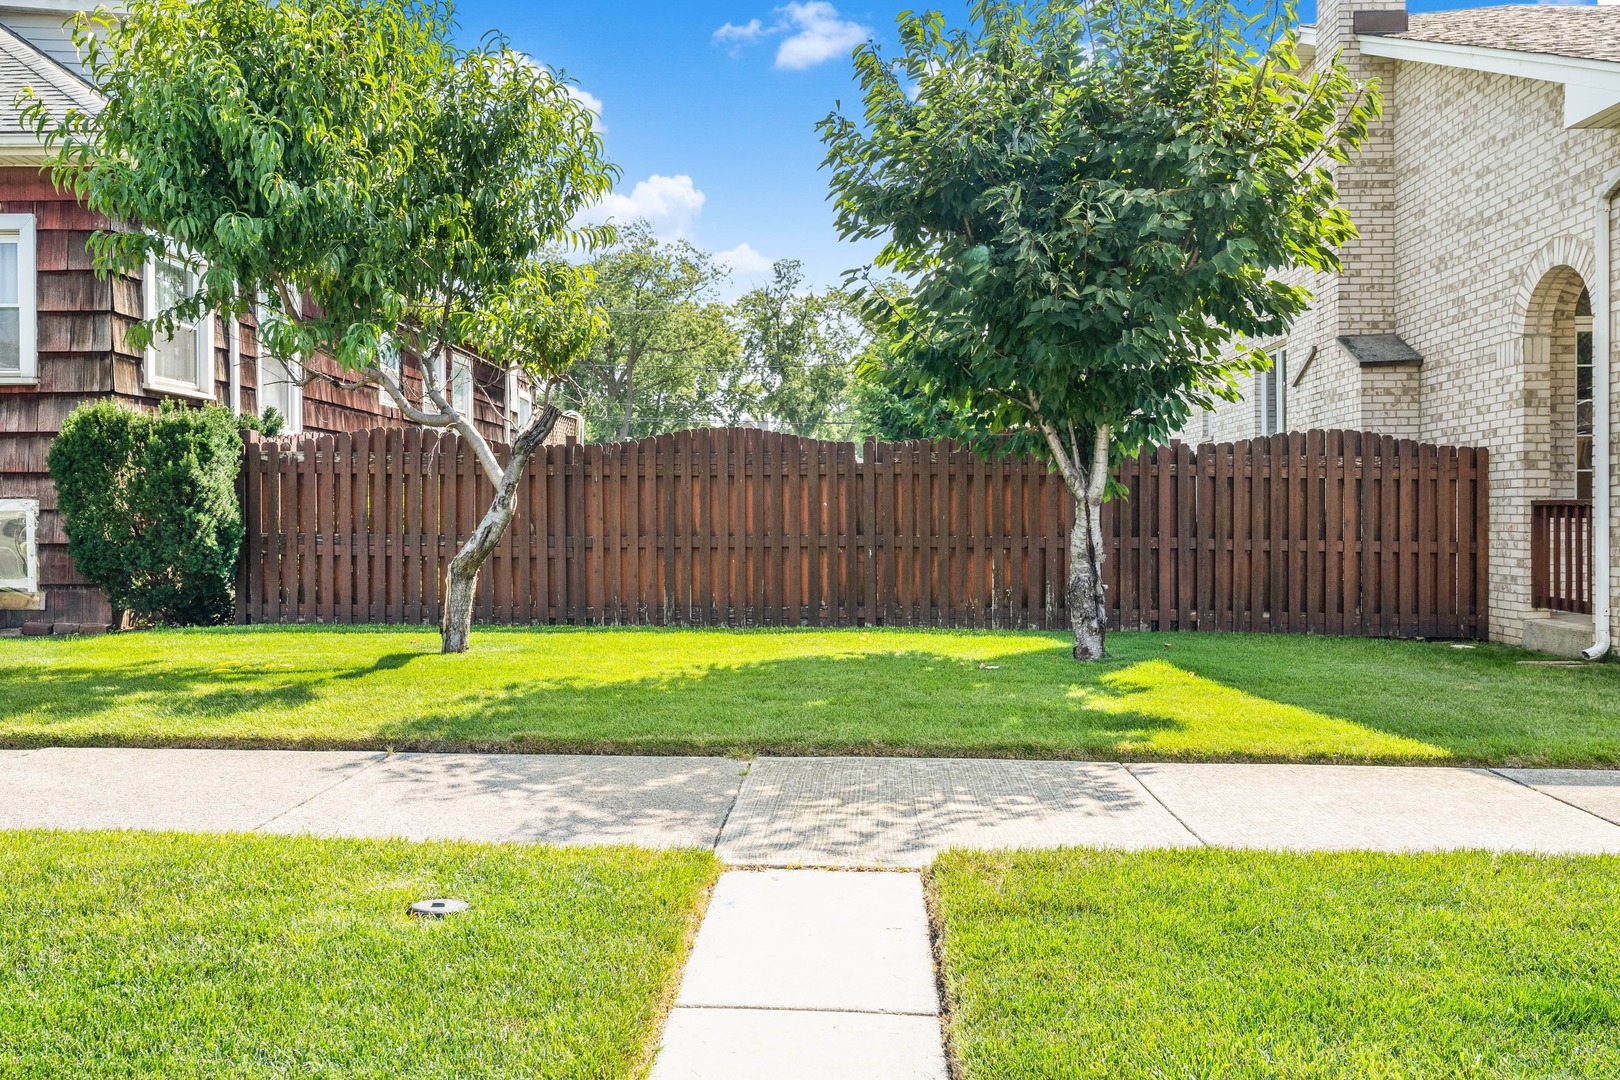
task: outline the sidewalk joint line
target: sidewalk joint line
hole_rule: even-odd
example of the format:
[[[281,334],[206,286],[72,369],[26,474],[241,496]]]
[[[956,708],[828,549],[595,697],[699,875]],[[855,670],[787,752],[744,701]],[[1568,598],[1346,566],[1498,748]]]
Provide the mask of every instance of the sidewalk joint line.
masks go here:
[[[345,774],[331,784],[300,801],[274,814],[269,818],[248,830],[255,833],[317,798],[330,792],[355,777],[393,756],[392,752],[380,752],[379,756],[363,765],[359,768]]]
[[[938,1012],[927,1012],[866,1008],[827,1008],[760,1005],[685,1004],[677,1004],[673,1008],[678,1009],[721,1011],[755,1011],[824,1014],[847,1014],[935,1018],[939,1016]]]
[[[1125,770],[1151,798],[1176,820],[1200,845],[1209,848],[1213,846],[1194,829],[1178,814],[1170,807],[1149,787],[1145,781],[1135,770],[1132,763],[1121,763]]]
[[[717,852],[722,841],[725,829],[736,806],[740,801],[743,789],[747,782],[754,766],[759,758],[749,758],[744,770],[739,777],[739,781],[731,801],[726,810],[715,836],[711,849]]]
[[[1620,821],[1613,820],[1585,807],[1580,806],[1518,779],[1502,771],[1497,767],[1490,767],[1485,770],[1490,773],[1539,795],[1588,815],[1611,826],[1620,827]]]

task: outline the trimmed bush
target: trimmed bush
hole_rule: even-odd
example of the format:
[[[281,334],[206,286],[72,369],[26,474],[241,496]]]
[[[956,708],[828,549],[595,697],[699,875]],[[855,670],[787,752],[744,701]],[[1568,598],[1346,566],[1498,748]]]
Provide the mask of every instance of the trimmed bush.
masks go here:
[[[130,612],[140,621],[173,624],[209,624],[224,621],[232,615],[234,574],[243,533],[236,489],[242,445],[235,416],[216,404],[195,408],[165,402],[158,413],[139,412],[105,401],[82,406],[68,417],[50,449],[48,461],[68,535],[69,552],[83,578],[105,591],[114,608]]]

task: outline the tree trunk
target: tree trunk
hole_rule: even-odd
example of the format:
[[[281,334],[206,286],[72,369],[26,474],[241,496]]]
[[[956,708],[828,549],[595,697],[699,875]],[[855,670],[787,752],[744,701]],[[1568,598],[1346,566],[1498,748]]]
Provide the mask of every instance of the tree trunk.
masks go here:
[[[1091,501],[1083,491],[1076,495],[1077,509],[1069,544],[1069,567],[1066,596],[1074,639],[1073,658],[1085,661],[1103,659],[1105,652],[1106,603],[1102,580],[1102,549],[1100,523],[1100,505]]]
[[[445,604],[441,626],[441,649],[442,653],[463,652],[469,649],[471,623],[478,576],[481,566],[500,541],[514,516],[520,484],[532,456],[552,430],[561,413],[554,406],[546,405],[514,439],[511,460],[495,484],[495,495],[483,517],[466,542],[449,562],[445,577]]]
[[[1076,504],[1076,518],[1070,534],[1068,580],[1066,584],[1066,596],[1074,639],[1073,658],[1082,662],[1104,659],[1107,608],[1102,572],[1104,552],[1100,516],[1109,473],[1111,429],[1102,425],[1092,438],[1090,461],[1083,464],[1079,459],[1078,446],[1071,452],[1063,446],[1052,427],[1047,429],[1048,441],[1058,459],[1068,489]]]

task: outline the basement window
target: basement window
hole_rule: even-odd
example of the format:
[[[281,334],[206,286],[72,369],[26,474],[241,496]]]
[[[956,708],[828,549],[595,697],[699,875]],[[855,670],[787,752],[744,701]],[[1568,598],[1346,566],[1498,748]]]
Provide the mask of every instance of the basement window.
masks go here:
[[[38,500],[12,499],[0,499],[0,589],[37,593],[39,576],[37,545]]]
[[[37,275],[34,216],[30,214],[0,214],[0,383],[31,383],[37,381]]]

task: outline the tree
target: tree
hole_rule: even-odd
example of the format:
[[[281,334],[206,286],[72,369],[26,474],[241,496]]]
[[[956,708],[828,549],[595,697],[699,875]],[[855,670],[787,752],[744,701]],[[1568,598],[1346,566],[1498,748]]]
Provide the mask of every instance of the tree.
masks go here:
[[[104,230],[91,243],[98,270],[126,271],[170,250],[199,271],[199,290],[130,331],[136,348],[207,309],[240,316],[262,301],[261,341],[279,356],[332,355],[347,374],[345,385],[379,384],[412,422],[457,431],[473,450],[495,490],[484,518],[448,565],[442,640],[446,652],[468,648],[472,598],[480,565],[509,522],[518,480],[560,414],[550,400],[568,368],[604,328],[602,313],[586,298],[590,274],[555,253],[606,241],[611,230],[574,224],[577,214],[609,191],[615,178],[587,112],[559,74],[534,64],[496,36],[466,51],[452,44],[448,8],[430,0],[135,0],[118,21],[80,15],[75,34],[91,80],[108,100],[99,113],[74,112],[58,125],[36,101],[24,114],[59,155],[53,176],[93,209],[144,228]],[[451,349],[471,344],[530,384],[539,402],[503,465],[476,425],[450,401]],[[384,337],[395,336],[424,370],[423,399],[409,402],[397,375],[378,364]]]
[[[1178,430],[1194,410],[1237,395],[1237,377],[1270,364],[1253,340],[1281,335],[1311,300],[1306,290],[1277,276],[1290,267],[1330,270],[1355,227],[1337,203],[1330,168],[1358,145],[1379,105],[1375,86],[1357,87],[1337,61],[1306,77],[1298,70],[1292,3],[1273,4],[1257,20],[1225,0],[1049,0],[1028,7],[978,0],[966,30],[947,31],[939,13],[900,16],[901,57],[893,63],[869,44],[854,55],[865,106],[860,123],[835,111],[821,123],[839,228],[844,237],[886,240],[875,262],[904,283],[901,296],[861,293],[888,330],[903,382],[947,405],[954,421],[984,451],[1040,453],[1060,473],[1077,506],[1066,591],[1078,660],[1104,655],[1101,514],[1111,463]]]
[[[848,422],[840,419],[854,360],[866,345],[858,309],[849,295],[836,288],[817,293],[806,289],[799,261],[781,259],[774,264],[772,281],[741,296],[734,306],[734,318],[741,344],[743,376],[730,405],[734,412],[789,427],[803,435],[848,434]]]
[[[586,417],[592,438],[627,439],[688,426],[716,410],[716,399],[737,365],[737,344],[717,292],[729,272],[708,253],[684,240],[660,240],[647,222],[638,220],[620,228],[615,243],[592,261],[596,299],[611,315],[610,327],[571,375],[570,399]]]

